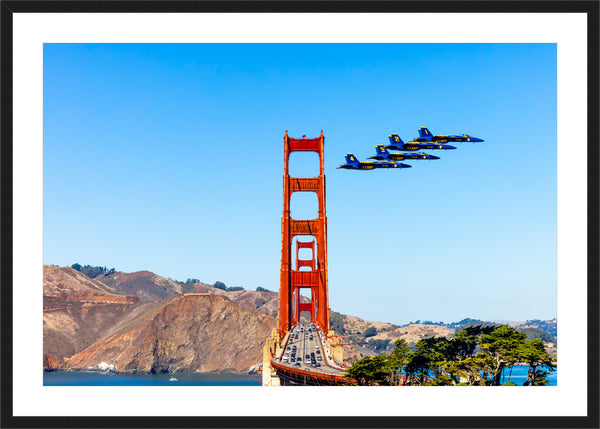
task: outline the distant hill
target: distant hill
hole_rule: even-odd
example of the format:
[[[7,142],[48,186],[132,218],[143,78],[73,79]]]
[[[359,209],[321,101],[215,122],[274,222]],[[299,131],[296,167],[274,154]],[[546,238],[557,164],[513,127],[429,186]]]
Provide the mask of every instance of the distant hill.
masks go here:
[[[137,296],[142,301],[160,301],[171,295],[183,293],[184,289],[182,284],[160,276],[148,271],[139,271],[131,273],[116,272],[106,276],[96,277],[97,280],[117,291],[117,293],[125,295]]]
[[[81,271],[68,267],[44,266],[44,368],[61,368],[66,366],[79,369],[105,362],[117,364],[118,371],[244,371],[248,360],[256,359],[250,366],[261,360],[257,347],[261,345],[275,325],[278,309],[278,292],[244,290],[240,287],[228,288],[220,282],[212,286],[190,278],[185,283],[162,277],[148,271],[125,273],[103,267],[79,266]],[[495,324],[468,318],[450,324],[426,321],[399,326],[384,322],[368,321],[352,316],[330,311],[330,321],[335,333],[343,337],[341,343],[356,346],[344,346],[345,360],[351,363],[363,357],[388,352],[394,348],[394,341],[401,337],[413,346],[421,339],[437,336],[449,338],[464,327],[476,324]],[[549,352],[556,357],[556,319],[549,321],[508,322],[532,338],[540,338],[546,342]],[[211,318],[217,310],[232,323],[223,325],[224,320]],[[238,364],[221,353],[236,357]],[[163,321],[159,329],[155,317]],[[240,318],[245,322],[239,325],[234,322]],[[219,343],[226,336],[228,340],[227,344]],[[215,351],[208,355],[207,347]],[[303,303],[309,299],[301,296]]]
[[[409,345],[413,345],[423,338],[438,337],[451,338],[456,331],[445,326],[418,324],[411,324],[400,327],[389,323],[363,320],[355,316],[341,314],[330,310],[330,321],[337,335],[343,336],[343,344],[355,344],[355,346],[344,346],[344,357],[350,364],[363,357],[380,354],[386,350],[394,350],[394,342],[398,339],[404,339]]]
[[[357,317],[330,311],[330,322],[337,335],[343,336],[343,344],[356,344],[356,346],[345,346],[344,352],[348,361],[353,362],[363,357],[376,355],[395,349],[394,342],[398,339],[404,339],[412,348],[420,339],[435,337],[451,338],[457,332],[468,326],[478,325],[485,326],[500,326],[500,323],[490,322],[467,318],[457,322],[449,323],[425,321],[419,321],[400,326],[382,322],[367,321]],[[556,319],[546,321],[535,320],[524,322],[508,322],[507,324],[528,335],[528,339],[539,338],[545,342],[547,350],[552,356],[556,357]]]

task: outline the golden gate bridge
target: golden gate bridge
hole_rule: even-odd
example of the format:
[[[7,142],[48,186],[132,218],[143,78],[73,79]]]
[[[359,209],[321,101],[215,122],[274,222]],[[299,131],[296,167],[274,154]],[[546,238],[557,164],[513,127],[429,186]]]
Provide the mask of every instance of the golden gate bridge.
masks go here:
[[[277,329],[267,341],[263,353],[263,385],[301,384],[312,385],[340,385],[349,384],[354,381],[344,376],[342,345],[340,340],[329,327],[327,260],[327,222],[325,204],[324,143],[323,130],[318,138],[290,138],[286,130],[284,137],[283,212],[281,223],[282,245]],[[319,157],[319,176],[311,178],[290,177],[289,166],[290,155],[295,152],[316,152]],[[306,220],[292,219],[290,203],[294,192],[315,192],[318,200],[318,215],[316,219]],[[311,258],[300,259],[300,249],[310,250]],[[309,323],[302,324],[300,315],[304,312],[309,312]],[[302,302],[302,292],[310,295],[310,302]]]

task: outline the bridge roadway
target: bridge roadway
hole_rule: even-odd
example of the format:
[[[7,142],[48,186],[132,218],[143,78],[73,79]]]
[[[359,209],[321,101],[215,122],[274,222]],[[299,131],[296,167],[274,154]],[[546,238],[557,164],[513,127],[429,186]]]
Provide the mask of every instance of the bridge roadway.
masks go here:
[[[325,338],[321,331],[319,331],[315,325],[296,325],[290,332],[281,354],[278,358],[276,355],[273,359],[278,365],[295,370],[308,371],[314,373],[340,377],[344,376],[345,370],[336,367],[324,348]],[[314,365],[319,364],[319,366],[312,366],[314,357]]]

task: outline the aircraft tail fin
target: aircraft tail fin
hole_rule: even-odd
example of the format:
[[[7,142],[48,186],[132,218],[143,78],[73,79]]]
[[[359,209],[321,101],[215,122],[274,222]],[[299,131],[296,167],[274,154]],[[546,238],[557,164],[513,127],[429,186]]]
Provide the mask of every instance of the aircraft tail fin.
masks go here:
[[[420,127],[418,130],[420,138],[429,139],[432,137],[432,133],[429,131],[427,127]]]
[[[359,163],[359,162],[356,158],[352,153],[347,153],[345,156],[346,163],[349,165],[355,165]]]
[[[387,160],[389,156],[389,152],[387,150],[384,146],[385,145],[376,145],[376,153],[378,156],[382,156],[383,158]]]
[[[400,145],[404,144],[403,140],[395,133],[393,133],[388,136],[389,140],[392,145]]]

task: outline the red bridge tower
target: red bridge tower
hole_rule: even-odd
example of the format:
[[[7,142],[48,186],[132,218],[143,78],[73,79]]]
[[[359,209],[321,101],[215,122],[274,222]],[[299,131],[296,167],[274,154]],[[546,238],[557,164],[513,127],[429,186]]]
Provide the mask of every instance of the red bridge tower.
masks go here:
[[[328,288],[327,273],[327,223],[325,206],[324,143],[324,138],[322,130],[320,137],[311,139],[303,138],[290,138],[286,130],[284,138],[283,212],[282,221],[282,247],[278,323],[278,331],[281,338],[293,326],[299,322],[301,311],[310,311],[311,323],[315,323],[327,333],[329,328]],[[320,162],[320,174],[313,178],[295,178],[289,176],[289,158],[291,153],[297,151],[313,151],[318,153]],[[295,220],[290,217],[290,200],[293,192],[316,192],[318,200],[318,218],[311,220]],[[310,289],[311,303],[301,303],[300,294],[301,289]],[[305,260],[299,259],[299,250],[304,249],[312,249],[312,258]],[[295,267],[292,264],[294,237],[305,236],[303,241],[296,240]],[[312,241],[304,241],[306,237],[311,237]],[[301,271],[300,268],[310,268]]]

